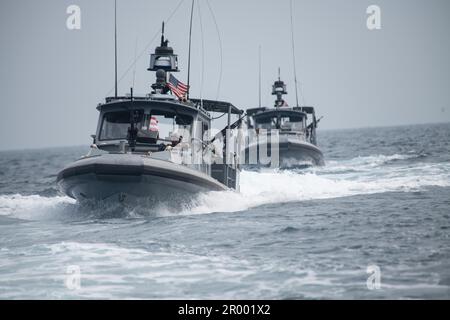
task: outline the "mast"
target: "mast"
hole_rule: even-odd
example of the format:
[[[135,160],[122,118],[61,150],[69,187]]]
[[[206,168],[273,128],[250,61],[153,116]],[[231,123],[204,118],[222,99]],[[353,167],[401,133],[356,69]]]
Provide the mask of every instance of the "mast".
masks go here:
[[[118,94],[117,73],[117,0],[115,0],[114,13],[114,30],[115,48],[115,97],[117,100]]]
[[[191,53],[191,48],[192,30],[193,15],[194,7],[194,0],[192,0],[191,10],[190,21],[189,38],[188,57],[188,66],[187,85],[187,96],[186,94],[187,99],[189,99],[190,87],[190,71]]]
[[[259,69],[259,85],[258,83],[259,89],[259,108],[261,108],[261,44],[259,47],[259,67],[258,65]]]
[[[285,106],[287,105],[282,97],[283,95],[287,94],[287,92],[285,83],[281,80],[280,72],[280,68],[278,68],[278,80],[274,82],[273,86],[272,87],[272,95],[276,95],[275,106],[276,108]]]
[[[293,7],[292,0],[290,0],[290,12],[291,32],[291,37],[292,51],[293,61],[294,81],[295,85],[296,101],[296,106],[299,107],[298,98],[298,91],[297,74],[296,70],[295,51],[294,39],[293,20]]]
[[[173,49],[168,44],[169,40],[165,38],[164,33],[165,25],[162,21],[161,36],[161,43],[150,56],[150,64],[147,70],[156,72],[156,82],[150,86],[153,90],[152,93],[159,94],[163,94],[167,92],[167,72],[178,72],[178,56],[174,53]]]

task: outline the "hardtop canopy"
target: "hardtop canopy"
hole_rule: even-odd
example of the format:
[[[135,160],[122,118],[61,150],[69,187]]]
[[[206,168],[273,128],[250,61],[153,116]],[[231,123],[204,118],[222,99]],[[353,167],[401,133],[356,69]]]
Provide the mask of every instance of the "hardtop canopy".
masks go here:
[[[247,115],[250,116],[256,116],[262,113],[266,114],[266,112],[294,112],[298,113],[298,112],[306,114],[314,114],[315,112],[314,107],[310,106],[304,106],[300,107],[286,107],[270,108],[264,107],[250,108],[246,110]]]
[[[261,117],[279,117],[277,116],[284,117],[296,116],[299,117],[307,117],[307,113],[298,110],[290,109],[292,108],[287,109],[281,108],[272,108],[274,109],[269,109],[253,114],[253,118],[257,119]]]
[[[239,115],[244,113],[244,110],[242,110],[236,107],[232,104],[228,102],[211,100],[191,99],[190,99],[193,103],[199,106],[200,106],[207,111],[211,112],[228,113],[230,109],[231,113],[231,114],[235,114]]]
[[[168,109],[167,111],[179,112],[183,113],[196,114],[200,112],[209,117],[209,115],[203,110],[196,108],[193,104],[183,103],[177,101],[152,99],[144,98],[135,98],[131,99],[130,97],[126,98],[125,97],[122,99],[120,98],[116,100],[107,100],[107,102],[103,104],[99,104],[96,108],[100,111],[107,111],[128,110],[143,108]]]
[[[187,102],[181,102],[177,100],[161,99],[153,99],[146,97],[132,97],[118,97],[117,99],[113,98],[107,98],[106,103],[97,105],[97,109],[102,111],[110,109],[115,109],[123,107],[127,109],[144,107],[169,108],[173,110],[189,112],[200,112],[209,117],[208,112],[213,112],[228,113],[240,115],[245,112],[228,102],[211,100],[191,99]]]

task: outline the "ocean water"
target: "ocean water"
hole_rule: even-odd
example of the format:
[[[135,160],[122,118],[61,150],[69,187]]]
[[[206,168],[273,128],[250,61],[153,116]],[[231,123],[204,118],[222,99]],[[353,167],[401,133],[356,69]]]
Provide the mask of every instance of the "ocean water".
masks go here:
[[[327,131],[319,131],[319,142],[326,158],[326,167],[291,171],[243,172],[241,176],[241,192],[213,192],[201,195],[183,206],[183,210],[171,208],[170,204],[157,204],[151,207],[127,207],[104,204],[81,205],[57,192],[55,182],[56,174],[64,166],[86,152],[88,147],[79,147],[0,152],[0,299],[83,299],[96,298],[193,299],[197,298],[252,299],[450,299],[450,124],[436,124],[398,127]],[[370,290],[367,284],[367,266],[378,266],[380,287]]]

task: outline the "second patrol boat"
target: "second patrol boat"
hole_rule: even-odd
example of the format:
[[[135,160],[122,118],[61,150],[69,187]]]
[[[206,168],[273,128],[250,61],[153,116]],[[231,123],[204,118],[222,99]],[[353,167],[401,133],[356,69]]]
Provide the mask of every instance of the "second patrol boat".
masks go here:
[[[281,79],[279,74],[278,80],[273,83],[272,90],[272,95],[276,96],[275,104],[273,108],[262,107],[247,109],[247,127],[249,130],[249,143],[245,150],[246,158],[246,167],[250,169],[264,167],[295,168],[316,165],[324,165],[324,159],[323,154],[317,145],[317,136],[316,131],[318,123],[321,120],[316,118],[315,109],[311,106],[303,106],[289,107],[283,96],[287,94],[286,84]]]

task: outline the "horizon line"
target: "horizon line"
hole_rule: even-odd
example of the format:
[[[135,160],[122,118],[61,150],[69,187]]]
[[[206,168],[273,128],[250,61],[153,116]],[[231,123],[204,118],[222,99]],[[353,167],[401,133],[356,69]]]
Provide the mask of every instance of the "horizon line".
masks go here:
[[[372,125],[357,127],[333,128],[322,129],[318,128],[319,131],[331,131],[352,130],[372,129],[381,128],[386,128],[403,127],[414,126],[435,125],[439,125],[450,124],[448,120],[440,122],[430,122],[407,124],[385,125]],[[0,148],[0,152],[21,151],[37,150],[54,149],[70,148],[81,147],[89,147],[90,143],[84,144],[75,144],[65,145],[43,146],[36,146],[38,147],[29,146],[13,148]]]

